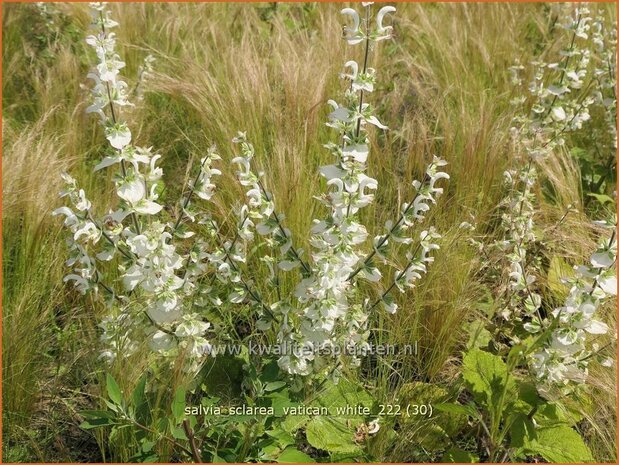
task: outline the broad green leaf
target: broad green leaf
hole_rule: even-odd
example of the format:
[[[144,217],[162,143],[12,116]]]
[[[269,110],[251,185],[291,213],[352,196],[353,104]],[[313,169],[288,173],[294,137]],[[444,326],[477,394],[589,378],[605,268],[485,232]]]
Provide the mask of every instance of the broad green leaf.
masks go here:
[[[281,463],[312,463],[316,461],[309,456],[293,447],[288,447],[282,452],[276,460],[276,462]]]
[[[281,391],[272,393],[267,396],[271,401],[271,405],[273,408],[274,416],[279,417],[284,416],[284,408],[298,407],[301,404],[291,401],[287,390],[283,390]]]
[[[469,334],[469,339],[467,343],[467,349],[476,348],[481,348],[486,347],[491,340],[492,336],[490,332],[485,328],[484,321],[479,320],[475,320],[469,324],[467,330]]]
[[[315,448],[331,452],[348,453],[354,453],[361,452],[360,448],[354,441],[354,432],[341,420],[332,418],[320,417],[313,417],[307,425],[306,432],[308,442]]]
[[[310,417],[305,415],[288,415],[281,424],[282,429],[290,433],[293,433],[305,426],[305,425],[310,419]]]
[[[188,439],[183,428],[181,427],[177,427],[173,425],[170,425],[170,431],[172,435],[175,439],[183,440],[187,440]]]
[[[120,388],[115,380],[110,373],[106,373],[106,384],[108,395],[110,399],[114,404],[118,405],[122,405],[122,394]]]
[[[274,438],[279,446],[283,448],[295,444],[295,439],[292,434],[282,429],[277,429],[273,430],[266,431],[266,434],[272,438]]]
[[[283,381],[274,381],[272,382],[267,382],[264,387],[264,391],[269,392],[274,391],[283,387],[287,384]]]
[[[85,430],[97,428],[107,426],[113,425],[114,421],[109,418],[93,418],[85,421],[80,424],[80,427]]]
[[[595,199],[602,205],[603,205],[607,203],[611,203],[611,205],[614,201],[610,196],[603,194],[592,193],[588,193],[587,195],[594,198]]]
[[[516,414],[508,418],[510,439],[510,446],[513,448],[520,448],[535,440],[537,436],[536,435],[535,426],[532,421],[527,415],[521,414]]]
[[[561,424],[568,426],[572,426],[582,419],[583,415],[577,409],[568,408],[564,405],[560,403],[545,403],[540,406],[535,417],[539,424],[544,427],[557,426]]]
[[[331,414],[335,414],[335,408],[348,406],[355,407],[359,405],[366,407],[371,408],[374,402],[372,397],[364,388],[345,379],[341,379],[337,384],[329,382],[323,392],[319,394],[315,400],[310,404],[313,406],[322,406],[327,408]]]
[[[519,396],[519,398],[531,407],[536,406],[543,402],[543,399],[539,395],[536,388],[535,384],[528,382],[518,381],[517,385]]]
[[[508,370],[506,365],[500,357],[476,348],[466,352],[463,361],[463,378],[468,388],[478,402],[491,407],[505,387],[508,393],[514,390],[514,379],[508,376]],[[509,394],[505,397],[509,400]]]
[[[460,449],[456,447],[452,447],[444,454],[440,461],[442,463],[479,463],[479,457],[471,452]]]
[[[576,431],[567,426],[554,426],[556,427],[540,428],[537,432],[537,437],[531,441],[525,441],[524,452],[530,455],[539,455],[549,462],[554,463],[572,463],[593,462],[594,459],[590,450],[581,437]]]

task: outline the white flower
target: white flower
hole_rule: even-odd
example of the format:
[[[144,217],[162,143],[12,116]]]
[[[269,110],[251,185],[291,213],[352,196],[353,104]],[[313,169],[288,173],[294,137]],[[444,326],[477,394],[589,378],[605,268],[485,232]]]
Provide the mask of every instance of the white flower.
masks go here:
[[[106,129],[106,137],[112,146],[113,147],[119,150],[121,150],[131,142],[131,132],[128,127],[124,124],[117,124]]]
[[[172,336],[162,331],[158,330],[151,336],[150,347],[153,351],[160,352],[165,352],[170,350],[175,346],[175,342]]]
[[[556,106],[558,107],[553,107],[551,113],[552,118],[556,121],[563,121],[567,118],[565,110],[560,106]]]
[[[600,251],[593,254],[590,261],[594,268],[608,268],[614,264],[616,257],[609,251],[603,250],[605,251]]]
[[[352,19],[353,25],[352,27],[344,26],[344,38],[352,45],[357,44],[364,40],[365,36],[360,29],[360,20],[357,11],[351,8],[345,8],[341,10],[341,14],[349,16]]]
[[[368,424],[368,434],[372,435],[376,434],[379,430],[380,428],[379,419],[377,418],[373,420]]]
[[[147,199],[142,199],[132,205],[135,212],[145,215],[155,215],[159,213],[163,208],[163,206],[151,200]]]
[[[146,191],[144,183],[142,179],[138,178],[133,178],[120,183],[117,192],[118,196],[132,205],[136,204],[142,200],[146,196]]]
[[[385,6],[380,9],[377,15],[376,20],[376,25],[377,29],[376,32],[377,36],[376,36],[375,40],[378,41],[390,38],[392,34],[393,26],[383,26],[383,20],[388,13],[396,12],[396,8],[392,6]]]
[[[617,296],[617,277],[613,275],[609,275],[611,276],[606,276],[598,279],[598,283],[600,287],[605,293],[613,296]]]
[[[357,62],[353,60],[349,60],[351,61],[346,62],[344,66],[345,70],[349,68],[351,70],[349,74],[345,72],[341,74],[340,75],[341,78],[346,79],[353,81],[357,78],[359,67]]]

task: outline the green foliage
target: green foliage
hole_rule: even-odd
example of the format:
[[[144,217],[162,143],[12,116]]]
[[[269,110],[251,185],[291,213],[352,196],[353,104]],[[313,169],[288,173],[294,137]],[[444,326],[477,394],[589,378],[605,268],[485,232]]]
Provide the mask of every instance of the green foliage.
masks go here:
[[[330,452],[358,455],[361,453],[360,447],[353,442],[354,433],[347,425],[345,420],[338,418],[327,418],[319,416],[311,419],[306,426],[307,441],[314,447]]]
[[[511,393],[514,389],[514,380],[508,376],[508,368],[501,358],[479,349],[473,349],[466,353],[463,360],[462,375],[467,387],[478,403],[491,407],[499,402],[499,398],[504,392]]]
[[[479,462],[479,457],[472,453],[455,447],[453,447],[446,451],[441,460],[442,463],[475,463]]]
[[[78,85],[88,69],[83,43],[87,15],[80,5],[59,4],[58,27],[49,30],[32,5],[3,4],[3,446],[5,461],[191,461],[182,421],[189,418],[206,461],[257,461],[298,462],[375,459],[400,461],[392,452],[396,443],[411,456],[442,439],[443,445],[423,456],[429,460],[463,462],[498,460],[510,449],[509,459],[521,461],[591,460],[578,434],[581,424],[591,425],[587,439],[603,443],[595,459],[615,462],[615,398],[609,394],[608,419],[610,441],[605,438],[599,412],[582,419],[586,401],[549,403],[541,398],[518,365],[505,376],[500,363],[478,353],[466,360],[472,367],[489,368],[496,373],[477,377],[470,371],[464,384],[452,383],[454,363],[463,347],[487,350],[507,364],[500,346],[482,322],[474,321],[479,310],[490,319],[494,314],[493,287],[478,273],[479,261],[460,238],[449,247],[411,298],[397,296],[399,314],[381,319],[380,334],[388,344],[420,341],[421,353],[414,358],[386,357],[361,381],[381,394],[356,388],[339,399],[335,388],[308,397],[271,368],[261,367],[255,377],[243,371],[244,358],[211,359],[197,385],[187,386],[183,396],[167,378],[142,375],[131,392],[143,365],[129,364],[101,383],[105,399],[98,400],[84,384],[94,385],[104,366],[93,354],[99,336],[91,303],[62,291],[63,245],[49,219],[54,178],[68,166],[80,171],[95,200],[107,196],[91,172],[97,153],[93,126],[75,113],[85,105]],[[318,162],[324,160],[322,115],[315,104],[338,90],[332,63],[340,62],[343,47],[331,46],[339,36],[336,6],[307,5],[143,5],[137,3],[117,6],[126,27],[118,38],[127,45],[127,75],[132,75],[148,47],[158,57],[156,85],[132,111],[140,125],[139,138],[161,149],[169,179],[181,179],[191,154],[204,152],[212,140],[225,147],[228,135],[243,126],[257,134],[256,149],[263,154],[275,197],[291,205],[286,219],[293,233],[307,229],[315,205],[310,190]],[[501,173],[514,162],[506,128],[512,116],[507,97],[513,90],[502,71],[518,57],[524,64],[548,49],[556,38],[544,28],[556,19],[548,5],[398,5],[398,16],[416,27],[401,29],[384,59],[385,83],[394,93],[380,105],[389,125],[400,128],[371,139],[382,150],[372,167],[385,191],[377,194],[377,209],[368,213],[368,229],[393,216],[395,195],[404,194],[426,155],[438,152],[451,161],[453,185],[431,220],[446,230],[475,214],[480,223],[491,219],[478,233],[493,237],[492,220],[500,194]],[[338,441],[317,438],[310,417],[282,415],[284,406],[335,404],[349,401],[372,405],[394,395],[400,381],[411,391],[402,390],[401,404],[424,401],[435,404],[434,417],[381,422],[380,437],[363,444],[354,443],[355,429],[369,418],[351,418],[328,426],[342,431]],[[569,199],[585,199],[587,212],[609,208],[617,174],[612,161],[584,148],[574,151],[582,176],[559,181]],[[275,406],[276,418],[188,417],[180,413],[181,396],[186,406],[249,403]],[[20,142],[37,159],[21,170],[9,129],[32,138],[35,124],[41,126],[42,153]],[[253,321],[223,305],[210,320],[230,329],[240,341],[253,331]],[[551,260],[548,276],[539,279],[559,301],[566,290],[558,281],[571,267],[558,250]],[[579,215],[569,227],[555,230],[562,241],[575,236],[587,248],[587,218]],[[555,231],[547,213],[559,207],[545,200],[536,219],[540,229]],[[493,417],[496,454],[491,459],[484,448]],[[181,183],[169,182],[163,195],[177,199]],[[493,386],[511,386],[503,401],[488,390]],[[448,430],[450,420],[470,422],[470,427]],[[266,272],[256,270],[256,285],[267,281]],[[27,184],[11,187],[13,179],[26,179]],[[565,164],[559,153],[552,169]],[[328,449],[356,449],[349,455]],[[276,127],[291,129],[276,135]]]
[[[525,460],[539,455],[549,462],[587,462],[593,460],[591,452],[579,434],[571,427],[578,419],[570,409],[558,402],[548,402],[539,395],[534,384],[526,381],[526,377],[518,376],[514,369],[520,365],[526,352],[517,346],[510,351],[506,362],[499,356],[475,348],[471,349],[464,355],[462,376],[467,392],[473,397],[473,401],[465,405],[458,403],[444,403],[435,406],[438,411],[464,415],[479,425],[479,430],[485,437],[487,459],[491,461],[509,457],[515,460]],[[452,454],[446,453],[444,457],[445,461],[469,462],[480,460],[468,452],[453,448]]]
[[[523,451],[525,455],[539,455],[547,461],[551,463],[570,463],[593,462],[595,461],[589,449],[579,434],[570,427],[558,425],[560,426],[541,428],[534,434],[525,434],[524,437]]]

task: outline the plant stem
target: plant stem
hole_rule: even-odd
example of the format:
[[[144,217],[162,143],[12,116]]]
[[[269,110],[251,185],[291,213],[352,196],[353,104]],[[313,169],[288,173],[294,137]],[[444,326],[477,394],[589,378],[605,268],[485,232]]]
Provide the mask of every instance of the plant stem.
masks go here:
[[[234,271],[239,274],[239,278],[241,283],[244,288],[250,295],[274,321],[279,321],[275,316],[271,310],[263,301],[259,295],[254,292],[246,281],[242,278],[240,274],[240,270],[234,261],[230,256],[228,251],[223,243],[216,225],[214,221],[210,219],[211,224],[216,232],[216,237],[218,244],[221,248],[225,255],[226,259]],[[238,238],[238,232],[237,235]]]
[[[390,229],[387,234],[383,236],[376,246],[373,249],[371,253],[367,255],[362,264],[356,270],[351,273],[347,279],[347,282],[351,280],[361,271],[362,271],[375,255],[377,252],[387,241],[393,234],[401,224],[409,211],[412,207],[415,201],[419,195],[419,190],[416,194],[408,205],[402,212],[399,217],[397,221]],[[429,178],[426,171],[422,184],[426,182]],[[433,163],[427,168],[430,169],[433,167]]]
[[[188,419],[184,419],[182,425],[189,442],[191,450],[191,454],[193,458],[195,463],[202,463],[200,451],[197,446],[195,441],[195,437],[192,430]]]
[[[176,232],[184,216],[186,207],[187,207],[194,192],[199,179],[203,168],[206,161],[208,160],[206,156],[201,163],[197,174],[194,181],[191,186],[189,193],[186,198],[183,204],[179,215],[175,223],[173,228],[172,235]]]
[[[106,88],[108,96],[109,105],[111,113],[112,122],[116,125],[117,121],[110,87],[109,82],[106,81]],[[141,231],[137,217],[134,211],[132,210],[131,215],[137,235],[141,235]],[[100,16],[102,34],[106,34],[105,24],[102,10],[98,15]],[[120,162],[123,178],[126,178],[127,174],[124,158]]]
[[[421,246],[421,241],[417,246],[412,255],[412,258],[408,262],[405,268],[397,274],[393,282],[388,289],[381,294],[380,298],[375,301],[368,309],[369,312],[376,307],[393,289],[396,285],[399,279],[400,279],[405,275],[408,270],[413,264],[416,256]]]

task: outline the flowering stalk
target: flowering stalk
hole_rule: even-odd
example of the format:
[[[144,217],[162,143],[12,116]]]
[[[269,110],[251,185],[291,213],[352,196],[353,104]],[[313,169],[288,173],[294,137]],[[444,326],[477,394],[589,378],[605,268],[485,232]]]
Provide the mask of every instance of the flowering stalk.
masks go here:
[[[367,318],[362,312],[349,311],[352,291],[348,277],[354,270],[361,257],[358,247],[367,237],[366,228],[357,221],[359,210],[372,202],[374,196],[369,191],[377,189],[377,181],[365,175],[366,162],[369,152],[369,142],[366,128],[368,124],[387,129],[373,114],[371,106],[364,101],[364,95],[374,90],[375,70],[368,67],[370,44],[391,37],[391,27],[382,27],[383,17],[396,9],[392,7],[383,7],[377,15],[375,30],[370,30],[370,3],[364,3],[366,21],[363,29],[358,13],[352,8],[343,8],[342,13],[352,18],[353,26],[344,26],[344,38],[352,45],[365,42],[364,62],[360,71],[356,61],[348,61],[345,66],[350,72],[341,75],[352,83],[345,95],[344,106],[329,100],[332,109],[327,125],[337,130],[340,136],[340,143],[330,143],[325,146],[334,156],[335,164],[321,167],[320,171],[331,190],[318,199],[328,208],[330,214],[326,219],[313,221],[311,244],[314,248],[312,273],[300,282],[295,291],[295,295],[303,308],[296,333],[287,334],[298,344],[314,349],[336,345],[343,341],[341,325],[350,317],[354,318],[353,325],[362,330]],[[280,365],[292,373],[306,374],[326,367],[312,354],[296,354],[280,358]],[[347,331],[349,340],[356,339],[355,333]]]
[[[589,362],[598,352],[596,343],[592,351],[588,350],[586,344],[587,334],[600,335],[608,332],[608,326],[594,317],[600,306],[617,295],[617,279],[615,267],[617,256],[616,220],[613,224],[603,223],[607,228],[612,229],[610,238],[601,241],[595,253],[591,256],[590,264],[575,267],[575,277],[565,281],[572,285],[564,306],[553,310],[552,315],[556,321],[547,342],[538,351],[531,355],[531,367],[541,385],[541,390],[548,393],[555,384],[565,388],[571,383],[583,383],[587,380]]]
[[[566,134],[580,130],[585,122],[590,120],[589,108],[595,103],[603,107],[612,117],[608,132],[616,148],[616,95],[608,91],[614,85],[612,68],[601,69],[599,63],[609,63],[613,60],[605,50],[605,43],[616,43],[616,32],[606,34],[599,21],[593,21],[587,8],[577,7],[561,27],[571,32],[570,46],[562,51],[559,63],[534,62],[535,76],[528,89],[534,99],[530,114],[517,116],[512,131],[516,141],[524,148],[528,158],[524,167],[505,172],[506,182],[510,192],[502,205],[506,208],[502,220],[507,235],[499,245],[506,254],[509,274],[508,297],[503,314],[506,319],[514,318],[528,333],[540,335],[533,347],[536,351],[530,355],[530,365],[538,380],[540,392],[547,394],[550,387],[557,385],[564,387],[573,382],[584,382],[587,375],[587,365],[593,354],[586,349],[586,334],[603,334],[608,330],[605,324],[592,318],[596,309],[611,296],[616,295],[616,275],[611,269],[616,259],[615,221],[610,239],[601,243],[591,260],[591,266],[578,266],[565,306],[554,310],[546,319],[540,314],[541,296],[533,291],[535,265],[527,264],[527,251],[536,240],[533,228],[535,197],[533,189],[537,181],[537,174],[534,163],[549,156],[553,150],[564,147]],[[518,73],[522,66],[512,67],[514,85],[521,83]],[[592,59],[598,63],[592,74],[589,64]],[[593,40],[588,41],[593,22]],[[513,102],[522,103],[524,98]]]
[[[375,305],[361,304],[354,279],[357,275],[375,283],[382,275],[373,262],[376,257],[386,263],[391,242],[409,245],[414,240],[405,233],[421,220],[443,190],[434,183],[450,177],[439,169],[447,163],[436,156],[427,168],[423,181],[412,182],[416,192],[410,203],[404,204],[396,223],[386,222],[386,234],[375,237],[373,250],[367,255],[361,249],[369,234],[359,220],[359,212],[372,202],[378,182],[365,174],[370,148],[367,125],[388,129],[377,118],[366,98],[375,88],[375,70],[369,67],[369,53],[373,44],[391,37],[392,27],[382,25],[386,15],[396,10],[390,6],[380,8],[372,28],[370,3],[363,3],[365,18],[363,24],[355,10],[346,7],[342,12],[353,20],[343,34],[350,45],[364,43],[363,65],[348,60],[342,78],[350,82],[342,105],[330,100],[332,108],[327,125],[338,131],[338,142],[327,144],[335,163],[319,168],[329,190],[318,198],[329,212],[323,220],[314,220],[310,242],[313,250],[308,260],[303,259],[303,250],[294,247],[290,231],[283,225],[284,215],[276,213],[273,198],[253,165],[254,149],[243,132],[233,139],[241,151],[232,161],[238,167],[237,178],[246,191],[246,201],[237,209],[234,240],[226,240],[207,208],[215,192],[214,179],[222,173],[213,165],[220,159],[214,147],[207,151],[180,201],[176,220],[169,222],[159,219],[163,207],[157,202],[164,172],[156,165],[160,157],[149,148],[134,147],[128,123],[122,118],[121,109],[130,105],[126,95],[127,86],[118,76],[124,64],[115,50],[115,37],[107,31],[117,25],[102,4],[93,4],[97,33],[86,40],[94,47],[100,63],[89,76],[94,80],[93,103],[87,111],[99,114],[111,149],[94,170],[101,170],[118,164],[121,170],[113,179],[121,205],[101,221],[96,220],[84,195],[70,178],[68,193],[77,214],[67,207],[59,209],[72,233],[71,249],[77,264],[71,277],[84,293],[100,286],[112,295],[112,312],[102,323],[107,359],[135,351],[139,339],[148,338],[154,350],[165,355],[189,354],[189,369],[196,369],[211,347],[204,335],[211,327],[194,309],[223,303],[215,291],[203,282],[211,270],[225,292],[230,304],[249,304],[258,318],[255,326],[260,330],[275,329],[278,341],[303,349],[280,357],[279,365],[290,373],[303,375],[331,373],[336,379],[342,358],[333,366],[331,359],[317,354],[318,350],[335,346],[360,348],[352,363],[356,364],[367,346],[369,313],[380,301],[391,314],[397,310],[390,297],[390,290],[412,288],[433,260],[431,253],[439,236],[432,227],[422,232],[416,249],[407,255],[406,267],[395,272],[393,282]],[[269,266],[271,280],[277,291],[277,301],[268,304],[243,273],[249,258],[246,254],[257,234],[263,237],[269,250],[259,259]],[[102,281],[96,260],[117,264],[125,293],[119,293]],[[301,279],[292,295],[283,295],[279,286],[279,271],[301,270]],[[204,236],[188,244],[184,241],[197,235],[190,223],[200,224]],[[90,249],[102,242],[105,251],[91,259]]]
[[[351,280],[361,272],[363,277],[371,281],[377,281],[381,278],[380,271],[372,264],[375,256],[386,264],[390,250],[390,240],[396,243],[409,244],[413,242],[412,238],[406,236],[406,231],[414,226],[415,222],[422,222],[426,212],[430,210],[430,204],[435,204],[437,197],[443,193],[443,189],[435,186],[436,182],[441,179],[449,179],[449,175],[439,170],[448,163],[444,160],[434,157],[432,162],[428,165],[422,182],[416,180],[412,183],[416,193],[411,202],[403,204],[398,220],[394,223],[390,220],[385,223],[386,234],[374,238],[373,250],[365,258],[360,266],[349,276],[347,280]]]
[[[114,178],[116,193],[120,200],[119,208],[107,214],[101,222],[96,220],[90,203],[71,177],[65,176],[67,188],[62,195],[68,197],[77,212],[66,206],[53,212],[65,215],[65,225],[73,232],[70,241],[71,258],[68,263],[75,271],[64,280],[74,280],[82,293],[102,287],[113,296],[109,303],[111,311],[101,324],[103,331],[102,340],[106,346],[102,355],[109,360],[130,354],[138,348],[137,340],[148,338],[153,349],[165,355],[186,354],[189,362],[185,369],[196,370],[202,358],[210,351],[210,345],[204,336],[210,325],[192,310],[194,300],[205,291],[199,279],[205,267],[204,243],[197,241],[186,255],[181,255],[172,242],[173,236],[188,238],[192,233],[178,231],[181,219],[188,211],[190,198],[194,193],[207,201],[214,187],[209,178],[220,173],[211,167],[211,163],[219,158],[212,149],[202,161],[199,176],[193,184],[175,226],[156,219],[163,207],[157,203],[163,172],[157,163],[161,156],[153,153],[151,148],[134,147],[130,129],[120,110],[131,105],[127,97],[127,85],[118,75],[125,65],[116,51],[115,33],[108,31],[118,26],[104,4],[94,2],[92,6],[94,34],[87,37],[85,41],[95,49],[98,63],[88,77],[93,80],[92,101],[86,112],[98,114],[110,146],[104,159],[95,168],[95,172],[119,164],[120,171]],[[97,261],[117,265],[124,291],[120,294],[100,279],[105,273],[95,266]],[[94,251],[94,246],[103,242],[102,250]],[[126,218],[131,218],[131,225],[124,225]]]
[[[245,133],[239,133],[232,141],[239,145],[241,150],[241,155],[234,158],[231,162],[238,166],[237,177],[241,185],[248,188],[246,195],[248,199],[248,216],[247,227],[254,226],[253,220],[261,221],[254,227],[261,236],[267,236],[272,240],[275,247],[279,247],[282,259],[278,264],[278,268],[284,271],[289,271],[300,266],[308,273],[310,272],[309,265],[301,258],[303,250],[295,248],[292,242],[290,230],[283,227],[282,222],[285,216],[276,212],[272,194],[267,191],[261,179],[264,176],[262,172],[255,173],[252,168],[252,161],[255,156],[253,145],[248,141]]]

